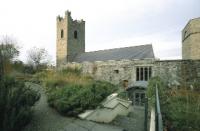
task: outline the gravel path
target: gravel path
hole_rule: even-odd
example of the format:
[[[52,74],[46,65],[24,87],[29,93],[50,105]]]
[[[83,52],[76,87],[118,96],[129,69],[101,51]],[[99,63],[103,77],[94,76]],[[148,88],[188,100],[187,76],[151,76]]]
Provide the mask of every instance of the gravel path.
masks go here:
[[[41,97],[39,101],[37,102],[33,108],[34,112],[33,114],[33,118],[29,125],[28,125],[22,130],[25,131],[120,131],[124,130],[122,128],[106,124],[99,124],[94,122],[83,120],[82,120],[75,118],[71,118],[62,116],[56,112],[56,111],[49,107],[47,103],[47,98],[45,93],[42,87],[36,84],[32,84],[28,83],[27,84],[31,85],[32,88],[36,90],[38,90],[41,95]]]

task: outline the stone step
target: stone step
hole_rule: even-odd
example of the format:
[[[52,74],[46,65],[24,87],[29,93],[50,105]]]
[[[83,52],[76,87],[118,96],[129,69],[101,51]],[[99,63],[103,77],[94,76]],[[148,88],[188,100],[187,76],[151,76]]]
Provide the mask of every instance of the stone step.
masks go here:
[[[123,128],[127,131],[143,131],[144,129],[144,109],[142,108],[135,108],[133,111],[128,114],[128,116],[117,116],[112,123],[114,125],[119,126]]]

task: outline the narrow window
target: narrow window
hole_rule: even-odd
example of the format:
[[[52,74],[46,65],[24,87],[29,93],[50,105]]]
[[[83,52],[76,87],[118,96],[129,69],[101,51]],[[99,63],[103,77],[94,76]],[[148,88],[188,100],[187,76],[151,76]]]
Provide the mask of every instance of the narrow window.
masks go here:
[[[136,81],[139,81],[139,67],[137,67],[136,72]]]
[[[148,79],[148,68],[146,66],[144,69],[145,76],[144,80],[147,81]]]
[[[64,36],[64,32],[62,28],[61,33],[61,38],[65,37]]]
[[[143,69],[145,69],[141,67],[140,70],[140,80],[143,81],[144,80],[143,77],[144,79],[143,73]]]
[[[150,79],[152,74],[152,69],[153,68],[149,67],[149,74],[148,79]]]
[[[78,37],[77,31],[75,29],[74,34],[74,38],[77,39]]]
[[[114,70],[114,71],[117,75],[119,72],[119,70]]]

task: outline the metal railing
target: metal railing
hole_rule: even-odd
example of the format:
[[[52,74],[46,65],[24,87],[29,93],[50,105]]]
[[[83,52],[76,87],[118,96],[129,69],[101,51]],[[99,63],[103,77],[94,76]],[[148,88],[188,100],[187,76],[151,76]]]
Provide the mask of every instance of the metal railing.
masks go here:
[[[144,131],[148,131],[148,98],[146,96],[145,101],[145,111],[144,114],[145,112],[144,123]]]
[[[155,100],[155,127],[156,131],[163,131],[163,127],[162,116],[160,108],[159,96],[158,91],[157,85],[156,85]]]

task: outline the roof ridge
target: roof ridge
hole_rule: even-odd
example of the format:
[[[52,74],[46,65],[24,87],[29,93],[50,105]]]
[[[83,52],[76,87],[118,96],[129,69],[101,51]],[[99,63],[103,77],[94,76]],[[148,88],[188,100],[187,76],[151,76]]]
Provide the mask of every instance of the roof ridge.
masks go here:
[[[123,49],[133,47],[147,46],[152,46],[152,44],[145,44],[143,45],[139,45],[133,46],[121,47],[117,48],[105,49],[93,51],[85,52],[83,53],[90,53],[102,51],[106,51],[118,49]]]

